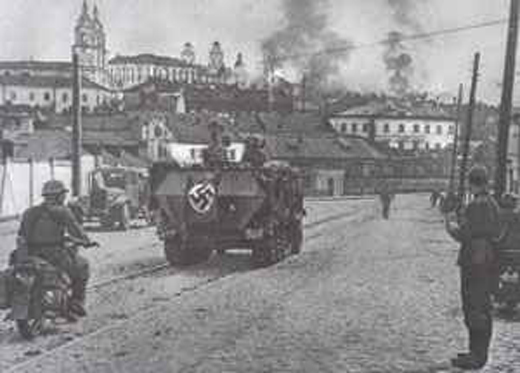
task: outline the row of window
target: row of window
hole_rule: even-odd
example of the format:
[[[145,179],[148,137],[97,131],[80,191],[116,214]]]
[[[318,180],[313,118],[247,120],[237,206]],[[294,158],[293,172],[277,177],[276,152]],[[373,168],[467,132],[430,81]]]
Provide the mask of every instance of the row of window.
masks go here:
[[[192,161],[196,161],[197,159],[201,159],[204,149],[198,148],[191,148],[190,151],[190,156]],[[227,149],[226,152],[227,160],[232,161],[236,161],[237,159],[236,149]]]
[[[357,133],[360,128],[361,132],[365,133],[369,131],[369,126],[366,122],[360,126],[356,123],[351,123],[350,126],[351,130],[350,133]],[[426,134],[432,134],[432,126],[426,123],[423,127],[423,132]],[[435,132],[438,136],[443,134],[443,126],[438,124],[435,128]],[[406,133],[406,124],[398,124],[398,133]],[[421,133],[421,126],[418,124],[413,124],[413,133]],[[390,124],[386,122],[383,126],[383,133],[390,133]],[[346,133],[348,132],[348,123],[341,123],[341,132]],[[453,127],[449,126],[448,134],[453,134]]]
[[[9,99],[12,103],[16,101],[18,97],[16,92],[15,91],[11,91],[9,95]],[[43,96],[43,100],[47,102],[49,102],[52,100],[52,96],[50,92],[44,92]],[[69,94],[65,92],[61,94],[61,99],[62,103],[68,103],[69,101]],[[36,98],[36,94],[33,92],[29,92],[29,100],[30,102],[34,102]],[[83,103],[88,103],[89,99],[88,95],[84,93],[83,95],[82,93],[81,99]],[[101,97],[97,96],[97,103],[100,104],[100,98]]]
[[[217,81],[214,77],[206,75],[200,75],[195,69],[181,69],[161,67],[152,67],[148,68],[140,66],[139,67],[129,66],[117,67],[110,69],[115,80],[118,81],[133,84],[143,82],[149,77],[155,77],[174,81],[190,83],[196,82],[207,83],[214,83]]]

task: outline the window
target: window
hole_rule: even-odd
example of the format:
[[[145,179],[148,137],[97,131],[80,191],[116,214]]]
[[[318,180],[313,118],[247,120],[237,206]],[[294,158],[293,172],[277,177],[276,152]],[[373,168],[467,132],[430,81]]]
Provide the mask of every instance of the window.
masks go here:
[[[195,148],[191,148],[190,151],[190,156],[192,160],[195,160],[196,158],[196,150]]]
[[[438,135],[442,135],[442,127],[441,125],[437,125],[436,130],[436,131]]]
[[[405,131],[405,126],[404,124],[400,124],[399,127],[399,133],[404,133]]]
[[[430,149],[430,145],[427,141],[425,144],[425,149],[428,150]]]
[[[357,133],[358,128],[357,127],[357,123],[353,123],[352,126],[352,133]]]
[[[390,125],[387,123],[385,124],[383,129],[384,133],[389,133],[390,131]]]
[[[236,159],[236,150],[234,149],[230,149],[228,152],[228,160],[233,161],[237,160]]]
[[[430,134],[430,128],[431,130],[430,125],[425,125],[425,132],[426,134]]]
[[[419,141],[414,141],[413,144],[413,148],[414,150],[418,150],[419,148]]]
[[[454,132],[454,126],[452,125],[451,124],[448,128],[448,133],[451,134],[449,135],[454,134],[455,130]]]
[[[87,94],[82,94],[82,101],[86,103],[87,101],[88,103],[88,98]]]
[[[347,131],[347,123],[342,123],[341,126],[341,131],[342,133],[346,133]]]
[[[45,92],[44,95],[44,100],[46,101],[50,101],[51,97],[50,93],[49,92]]]
[[[414,132],[415,133],[419,133],[420,131],[420,126],[418,124],[414,124],[413,128]]]
[[[67,93],[63,93],[62,96],[62,101],[63,103],[67,103],[68,101],[68,95]]]
[[[11,93],[10,91],[10,97],[11,101],[15,101],[17,97],[16,92],[12,91]]]
[[[29,95],[29,99],[32,103],[33,100],[34,102],[35,96],[34,92],[30,92]]]
[[[442,149],[441,148],[441,144],[440,143],[436,143],[435,145],[435,149],[438,150]]]
[[[398,146],[399,150],[404,150],[405,146],[404,142],[400,141],[402,142],[398,142]]]
[[[362,127],[362,131],[366,133],[367,132],[368,132],[369,125],[366,123],[364,123]]]

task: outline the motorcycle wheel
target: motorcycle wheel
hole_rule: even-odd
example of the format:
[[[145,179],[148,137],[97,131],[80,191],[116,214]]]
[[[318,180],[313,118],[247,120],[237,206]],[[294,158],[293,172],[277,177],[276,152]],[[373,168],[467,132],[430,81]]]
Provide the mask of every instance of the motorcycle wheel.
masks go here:
[[[16,324],[19,332],[22,337],[27,340],[32,340],[37,336],[42,334],[44,325],[44,318],[31,319],[16,320]]]

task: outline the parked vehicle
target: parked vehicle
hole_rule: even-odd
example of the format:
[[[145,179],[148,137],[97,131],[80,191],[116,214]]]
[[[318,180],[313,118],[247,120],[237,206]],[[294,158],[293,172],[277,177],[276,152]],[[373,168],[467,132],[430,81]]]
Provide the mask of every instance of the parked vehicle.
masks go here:
[[[3,273],[2,289],[4,289],[2,301],[4,308],[10,309],[7,319],[14,321],[21,336],[29,340],[41,334],[48,322],[53,322],[61,318],[71,320],[69,309],[71,290],[71,282],[67,274],[39,257],[30,256],[21,260],[13,260],[10,264],[10,268]],[[81,245],[72,243],[68,243],[70,250],[76,250]],[[90,246],[97,246],[96,242]]]
[[[256,265],[263,266],[275,263],[289,256],[300,252],[302,243],[303,197],[300,174],[284,164],[272,163],[260,168],[237,166],[229,166],[217,169],[199,167],[181,168],[175,165],[166,163],[156,163],[150,170],[151,192],[151,206],[157,221],[159,235],[164,241],[164,249],[167,260],[173,265],[184,265],[197,263],[206,260],[214,250],[221,253],[230,248],[242,248],[251,250],[253,260]]]
[[[143,218],[148,219],[147,209],[146,209],[148,197],[148,180],[142,171],[130,168],[114,167],[109,168],[99,168],[90,173],[88,183],[89,189],[87,195],[79,198],[79,200],[72,201],[69,205],[80,221],[98,220],[103,228],[107,228],[117,227],[122,230],[129,229],[131,221],[138,218]]]

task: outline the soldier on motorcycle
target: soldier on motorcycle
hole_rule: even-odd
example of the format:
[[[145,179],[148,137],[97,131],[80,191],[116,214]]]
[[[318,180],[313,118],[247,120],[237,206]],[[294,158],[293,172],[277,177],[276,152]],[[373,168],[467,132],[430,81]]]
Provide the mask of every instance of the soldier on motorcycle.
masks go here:
[[[18,249],[30,256],[38,256],[66,273],[71,280],[72,290],[70,310],[74,315],[81,317],[86,316],[85,304],[86,288],[89,277],[89,264],[86,258],[79,255],[76,251],[65,245],[66,240],[89,247],[94,244],[85,233],[71,211],[65,205],[66,197],[68,190],[61,181],[52,180],[45,183],[42,189],[42,195],[44,200],[40,205],[29,208],[24,212],[18,234]]]

